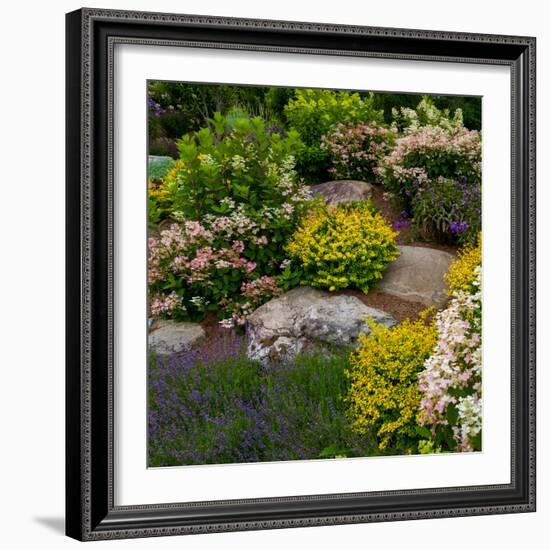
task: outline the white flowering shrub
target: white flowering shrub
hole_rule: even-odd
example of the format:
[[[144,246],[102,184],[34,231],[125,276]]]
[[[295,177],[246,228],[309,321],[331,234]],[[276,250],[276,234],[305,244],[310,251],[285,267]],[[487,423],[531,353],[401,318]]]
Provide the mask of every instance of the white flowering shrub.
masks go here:
[[[426,448],[431,450],[470,451],[481,450],[482,410],[481,315],[481,267],[477,266],[472,284],[475,291],[471,293],[460,291],[454,294],[448,307],[437,314],[436,323],[438,342],[433,353],[424,364],[424,369],[419,375],[419,389],[422,395],[418,420],[422,427],[419,431],[432,442]]]
[[[475,243],[476,237],[481,228],[481,133],[464,127],[460,110],[451,117],[448,112],[438,110],[429,99],[425,97],[415,110],[403,109],[397,115],[399,123],[393,127],[403,128],[392,150],[378,162],[375,172],[398,205],[428,237],[444,242],[456,244]]]

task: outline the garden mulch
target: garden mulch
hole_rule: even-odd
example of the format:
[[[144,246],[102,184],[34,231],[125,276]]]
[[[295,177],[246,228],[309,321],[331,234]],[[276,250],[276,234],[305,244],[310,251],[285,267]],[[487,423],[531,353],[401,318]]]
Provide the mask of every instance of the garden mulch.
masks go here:
[[[413,302],[401,299],[401,298],[387,294],[376,289],[372,289],[366,294],[358,289],[348,289],[350,288],[334,292],[335,295],[344,295],[353,296],[359,299],[367,306],[384,311],[392,315],[399,323],[407,319],[414,320],[418,318],[420,312],[428,307],[420,302]]]

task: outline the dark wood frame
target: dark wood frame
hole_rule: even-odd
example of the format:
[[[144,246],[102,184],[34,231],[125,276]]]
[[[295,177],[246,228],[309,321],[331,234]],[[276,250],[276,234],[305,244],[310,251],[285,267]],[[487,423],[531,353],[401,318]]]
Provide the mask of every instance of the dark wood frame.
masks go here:
[[[535,511],[535,38],[472,34],[183,15],[84,9],[67,14],[66,39],[67,91],[67,196],[66,429],[66,533],[80,540],[90,540],[253,529],[260,529]],[[113,500],[112,281],[113,248],[112,167],[112,56],[114,44],[127,42],[336,55],[348,55],[508,65],[512,75],[512,250],[512,359],[512,443],[511,484],[501,485],[275,498],[188,504],[178,503],[116,507]]]

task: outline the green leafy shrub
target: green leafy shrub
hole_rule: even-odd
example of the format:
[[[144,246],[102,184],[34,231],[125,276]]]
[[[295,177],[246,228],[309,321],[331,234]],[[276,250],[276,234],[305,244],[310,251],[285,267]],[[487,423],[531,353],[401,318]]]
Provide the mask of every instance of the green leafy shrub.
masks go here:
[[[218,114],[211,120],[212,130],[205,128],[191,135],[184,136],[178,143],[180,158],[167,175],[158,192],[173,224],[158,237],[151,237],[149,248],[149,286],[151,294],[151,311],[153,315],[185,319],[202,317],[207,309],[217,311],[221,318],[242,324],[248,312],[278,292],[274,278],[280,271],[280,265],[285,258],[284,245],[292,234],[309,199],[307,188],[298,180],[294,167],[293,152],[299,149],[300,141],[294,131],[284,136],[270,128],[258,117],[233,120],[231,127],[225,118]]]
[[[469,243],[474,243],[481,228],[481,194],[479,185],[469,185],[464,177],[460,180],[439,177],[425,182],[423,186],[419,186],[411,201],[412,215],[416,227],[423,231],[424,235],[439,241],[462,244]]]
[[[367,124],[371,122],[383,122],[383,113],[373,107],[374,102],[372,94],[363,98],[357,93],[315,89],[298,89],[284,108],[284,113],[289,127],[299,132],[301,138],[306,146],[297,156],[297,171],[309,182],[318,182],[329,178],[330,158],[330,153],[321,147],[322,137],[330,132],[338,123],[349,124]]]
[[[397,258],[395,239],[396,234],[380,215],[374,211],[370,202],[359,202],[330,207],[320,203],[306,216],[286,247],[293,264],[286,269],[299,271],[301,283],[316,287],[327,288],[332,291],[350,286],[358,288],[366,292],[380,279],[389,262]]]
[[[330,153],[332,165],[329,171],[335,179],[354,179],[374,183],[378,183],[375,170],[381,159],[389,153],[396,137],[396,132],[374,122],[370,124],[347,125],[339,124],[328,134],[322,137],[321,149]]]
[[[417,419],[421,397],[417,378],[436,343],[436,335],[432,322],[426,322],[428,312],[423,319],[415,321],[406,320],[400,324],[389,328],[379,324],[372,324],[372,331],[369,336],[361,335],[358,349],[351,355],[349,376],[351,384],[347,400],[353,427],[359,434],[375,438],[380,454],[397,454],[418,452],[418,442],[422,439],[418,432]]]

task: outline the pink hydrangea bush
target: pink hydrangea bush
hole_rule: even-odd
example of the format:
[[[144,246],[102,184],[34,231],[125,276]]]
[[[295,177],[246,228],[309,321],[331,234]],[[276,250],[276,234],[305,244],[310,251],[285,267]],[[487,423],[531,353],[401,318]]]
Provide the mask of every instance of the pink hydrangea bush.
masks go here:
[[[148,281],[151,294],[150,303],[151,316],[181,319],[197,319],[202,317],[207,310],[218,310],[225,319],[224,326],[243,323],[243,319],[256,307],[268,299],[280,293],[275,277],[265,275],[258,278],[256,272],[257,264],[244,256],[245,244],[242,240],[233,240],[230,245],[220,244],[219,236],[221,229],[217,226],[213,229],[206,229],[201,223],[189,221],[181,224],[174,224],[168,229],[162,231],[159,238],[153,236],[149,240],[149,248]]]
[[[397,133],[397,129],[388,129],[376,123],[351,125],[340,124],[335,127],[333,131],[323,137],[321,147],[325,151],[329,151],[333,166],[328,170],[335,179],[355,179],[375,183],[376,180],[374,170],[382,158],[389,154]]]
[[[434,449],[457,451],[468,451],[481,450],[482,408],[481,299],[481,267],[477,266],[473,286],[476,290],[472,293],[458,292],[454,294],[448,307],[437,314],[436,323],[438,342],[433,353],[426,362],[423,370],[419,375],[419,388],[422,395],[418,420],[421,425],[428,429],[431,440],[429,448]]]

